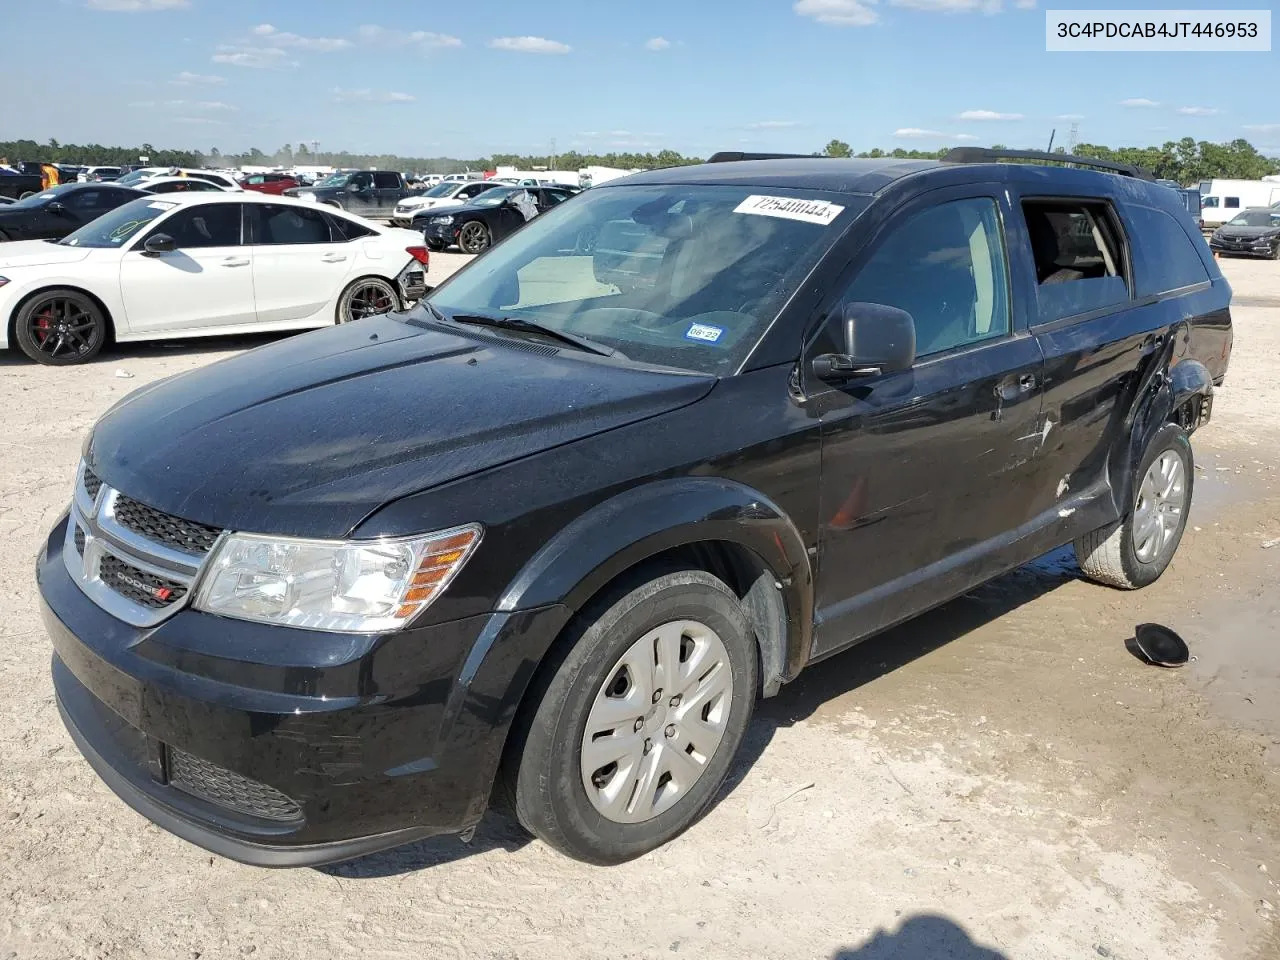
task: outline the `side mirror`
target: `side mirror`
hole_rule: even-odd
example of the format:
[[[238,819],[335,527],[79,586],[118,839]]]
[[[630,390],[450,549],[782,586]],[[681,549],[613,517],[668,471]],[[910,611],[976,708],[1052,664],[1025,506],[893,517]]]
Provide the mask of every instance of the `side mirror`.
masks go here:
[[[836,382],[862,377],[883,375],[909,369],[915,360],[915,328],[913,319],[907,311],[881,304],[857,302],[846,304],[841,312],[830,319],[834,341],[842,353],[828,353],[813,358],[814,375],[825,381]]]
[[[168,235],[158,233],[148,238],[144,243],[142,252],[144,256],[156,256],[176,250],[175,240]]]
[[[50,202],[45,206],[45,210],[49,213],[61,216],[67,213],[65,206],[62,202],[54,200]]]

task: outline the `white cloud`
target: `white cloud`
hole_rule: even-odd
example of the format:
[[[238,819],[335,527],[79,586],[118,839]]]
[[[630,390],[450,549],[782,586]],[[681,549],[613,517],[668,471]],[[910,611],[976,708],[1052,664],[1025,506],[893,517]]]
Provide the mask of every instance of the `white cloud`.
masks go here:
[[[1003,113],[989,110],[980,109],[963,111],[956,119],[970,121],[1015,121],[1024,119],[1023,114],[1013,113]]]
[[[644,46],[648,50],[657,52],[669,49],[672,45],[671,42],[663,37],[656,37],[647,41]]]
[[[966,134],[962,133],[955,136],[954,139],[958,141],[976,141],[981,138],[972,134]]]
[[[1055,119],[1062,121],[1079,121],[1085,119],[1084,115],[1072,113],[1068,113],[1066,114],[1061,114],[1056,116]]]
[[[1146,98],[1129,98],[1119,102],[1121,106],[1132,108],[1154,108],[1160,106],[1160,103]]]
[[[225,121],[208,117],[188,116],[173,117],[174,122],[186,124],[199,125],[223,125]]]
[[[819,23],[835,26],[851,26],[858,27],[870,25],[878,21],[878,13],[870,7],[879,0],[797,0],[793,7],[794,12],[798,15],[815,19]]]
[[[1178,107],[1177,113],[1187,116],[1204,117],[1215,116],[1221,113],[1221,109],[1197,106]]]
[[[189,0],[87,0],[86,6],[91,9],[108,12],[120,12],[131,13],[185,8],[190,5]]]
[[[345,38],[307,37],[288,32],[279,31],[272,24],[260,24],[252,29],[253,35],[279,47],[292,48],[314,52],[331,52],[351,46],[351,42]]]
[[[902,139],[946,139],[948,135],[943,132],[920,128],[900,128],[894,132],[894,137]]]
[[[399,31],[375,25],[362,25],[358,30],[358,36],[361,42],[395,48],[415,48],[423,52],[436,49],[459,47],[463,46],[463,42],[458,38],[450,35],[421,30],[411,31]]]
[[[533,36],[501,37],[489,41],[488,46],[495,49],[526,53],[541,54],[566,54],[571,51],[571,47],[561,42]]]
[[[766,120],[747,124],[747,129],[761,130],[770,129],[780,129],[798,127],[803,125],[802,121],[794,120]]]
[[[891,5],[932,12],[953,13],[964,13],[978,11],[989,14],[993,14],[1001,12],[1003,5],[1003,0],[889,0]]]
[[[583,138],[590,139],[598,138],[601,134],[595,131],[588,132],[583,132],[578,135]]]
[[[185,86],[196,86],[205,85],[209,86],[226,84],[225,78],[217,75],[205,75],[182,71],[169,81],[172,85]]]
[[[413,103],[417,98],[410,94],[391,91],[377,91],[369,89],[350,89],[334,88],[332,92],[334,101],[338,103]]]
[[[1253,132],[1265,133],[1280,132],[1280,123],[1265,123],[1261,124],[1247,124],[1243,125],[1243,129]]]
[[[135,101],[128,104],[129,107],[135,109],[151,109],[156,107],[156,101]]]
[[[613,131],[609,131],[608,135],[612,137],[621,138],[626,138],[634,136],[629,130],[615,130]]]
[[[298,61],[291,59],[286,51],[278,47],[264,47],[237,45],[220,45],[212,58],[213,62],[248,68],[263,69],[285,69],[299,66]]]

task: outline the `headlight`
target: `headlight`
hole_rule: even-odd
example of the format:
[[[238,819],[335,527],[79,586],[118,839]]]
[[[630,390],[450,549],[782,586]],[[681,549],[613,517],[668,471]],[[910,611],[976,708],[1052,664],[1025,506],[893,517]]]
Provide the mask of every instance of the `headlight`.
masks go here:
[[[443,216],[432,218],[431,222],[442,226],[446,226],[451,224],[455,221],[453,216]]]
[[[481,539],[482,528],[475,524],[417,537],[391,540],[339,541],[309,540],[246,534],[230,534],[217,549],[195,601],[195,608],[214,614],[278,625],[340,632],[367,633],[394,630],[404,626],[438,597],[465,563]]]

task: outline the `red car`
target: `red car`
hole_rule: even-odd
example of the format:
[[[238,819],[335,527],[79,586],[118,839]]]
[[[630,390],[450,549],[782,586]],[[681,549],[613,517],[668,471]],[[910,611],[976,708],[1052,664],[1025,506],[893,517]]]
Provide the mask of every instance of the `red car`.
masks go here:
[[[301,185],[299,181],[290,175],[277,173],[251,175],[240,180],[240,184],[244,189],[259,192],[275,195],[282,195],[286,189],[297,187]]]

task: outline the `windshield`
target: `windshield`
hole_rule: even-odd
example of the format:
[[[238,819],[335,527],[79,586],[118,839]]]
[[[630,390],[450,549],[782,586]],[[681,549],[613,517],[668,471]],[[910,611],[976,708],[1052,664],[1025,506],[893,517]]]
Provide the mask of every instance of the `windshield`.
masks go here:
[[[451,196],[460,186],[456,183],[451,182],[447,183],[440,183],[430,189],[423,192],[420,196],[431,198],[439,198]]]
[[[344,186],[350,178],[351,174],[339,173],[329,175],[322,180],[316,182],[314,186],[325,187],[337,187]]]
[[[427,300],[447,317],[457,314],[518,318],[614,347],[633,361],[721,375],[734,373],[790,297],[867,201],[857,196],[770,188],[766,197],[747,187],[694,185],[631,185],[598,189],[545,213],[437,288]]]
[[[176,206],[175,202],[140,198],[121,206],[94,220],[59,241],[61,245],[97,248],[119,248],[148,224]]]
[[[1280,227],[1280,211],[1265,209],[1258,209],[1254,210],[1248,210],[1236,216],[1230,221],[1230,225],[1239,226],[1264,227]]]
[[[142,169],[125,174],[116,181],[118,184],[127,186],[136,184],[146,179],[155,175],[156,171],[153,169]]]
[[[75,188],[79,184],[63,184],[19,200],[9,206],[10,209],[27,208],[41,208],[48,202],[57,198]]]
[[[472,199],[469,203],[476,206],[486,207],[499,205],[518,192],[517,188],[505,188],[495,187],[483,191]]]

